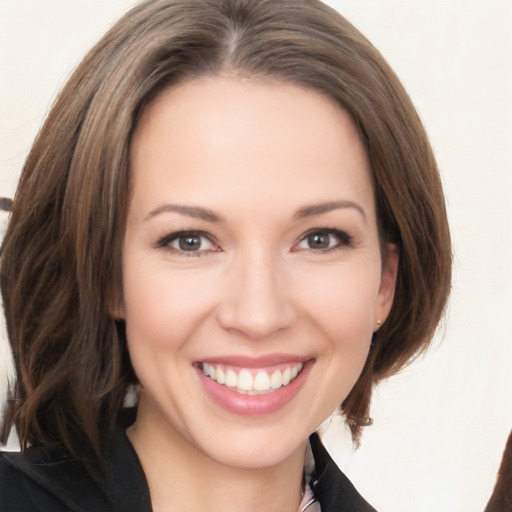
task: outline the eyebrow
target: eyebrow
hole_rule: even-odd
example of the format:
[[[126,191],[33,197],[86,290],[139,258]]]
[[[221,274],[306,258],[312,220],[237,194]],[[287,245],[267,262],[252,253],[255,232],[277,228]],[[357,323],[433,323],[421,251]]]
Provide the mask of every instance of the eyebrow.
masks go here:
[[[223,221],[222,217],[216,214],[211,210],[196,206],[190,206],[170,204],[166,204],[151,211],[145,218],[146,221],[162,213],[173,212],[183,215],[204,220],[210,222],[217,223]]]
[[[333,210],[350,208],[354,209],[361,214],[365,222],[367,221],[367,215],[363,208],[358,204],[352,201],[346,200],[341,201],[334,201],[310,205],[304,207],[300,209],[295,213],[294,218],[298,220],[301,219],[326,213],[333,211]]]
[[[146,221],[160,214],[165,213],[172,212],[191,217],[196,218],[215,223],[224,222],[223,218],[211,210],[196,206],[190,206],[171,204],[165,204],[151,211],[145,218]],[[344,200],[342,201],[334,201],[310,205],[301,208],[294,214],[294,218],[297,220],[330,212],[334,210],[341,209],[352,208],[359,212],[366,223],[367,217],[363,207],[352,201]]]

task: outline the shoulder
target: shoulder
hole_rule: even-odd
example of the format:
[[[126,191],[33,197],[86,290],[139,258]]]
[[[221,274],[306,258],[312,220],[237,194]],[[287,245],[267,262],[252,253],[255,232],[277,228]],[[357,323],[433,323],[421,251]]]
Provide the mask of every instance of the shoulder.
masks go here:
[[[31,447],[24,453],[0,452],[0,512],[63,512],[151,512],[151,504],[148,485],[142,468],[135,452],[125,433],[125,424],[119,425],[106,448],[103,467],[90,471],[91,465],[70,457],[60,450],[52,448]],[[123,411],[122,420],[133,418],[130,411]]]
[[[103,511],[109,510],[106,502],[96,483],[87,473],[84,466],[79,461],[66,460],[54,449],[30,448],[25,454],[14,452],[0,452],[0,511],[5,512],[53,512],[70,511],[83,512],[88,510]]]
[[[322,512],[377,512],[360,494],[344,473],[340,470],[323,445],[317,434],[313,434],[310,438],[311,446],[315,462],[316,474],[316,478],[313,484],[314,493],[320,503]]]

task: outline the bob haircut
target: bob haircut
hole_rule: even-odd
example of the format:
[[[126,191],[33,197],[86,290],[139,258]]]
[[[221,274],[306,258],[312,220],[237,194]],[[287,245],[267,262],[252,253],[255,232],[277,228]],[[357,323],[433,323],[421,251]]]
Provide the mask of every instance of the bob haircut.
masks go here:
[[[423,126],[405,90],[385,60],[369,41],[336,11],[315,0],[147,0],[127,13],[84,58],[57,98],[26,160],[14,201],[10,221],[3,243],[0,274],[8,334],[14,355],[18,377],[14,421],[24,450],[29,444],[61,446],[74,456],[100,459],[130,384],[137,383],[125,344],[124,326],[108,314],[122,297],[121,258],[127,209],[130,197],[129,151],[131,136],[143,109],[162,91],[192,78],[222,75],[257,78],[298,85],[330,97],[351,114],[359,130],[371,163],[381,243],[397,243],[400,256],[394,304],[387,320],[373,338],[372,348],[360,377],[341,407],[356,441],[363,425],[368,424],[372,385],[396,372],[427,346],[444,311],[451,280],[451,247],[443,194],[436,163]]]

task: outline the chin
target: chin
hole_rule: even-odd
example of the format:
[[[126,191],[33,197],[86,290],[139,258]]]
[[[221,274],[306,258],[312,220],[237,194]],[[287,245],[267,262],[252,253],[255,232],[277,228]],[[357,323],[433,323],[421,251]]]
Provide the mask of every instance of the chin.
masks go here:
[[[219,444],[204,447],[204,453],[211,459],[225,466],[242,469],[256,470],[275,467],[285,463],[296,456],[303,458],[307,438],[302,439],[298,439],[294,442],[288,438],[285,443],[282,438],[269,438],[263,437],[259,439],[253,439],[247,440],[242,437],[236,436],[236,438],[231,437],[229,445],[224,441],[222,446]]]

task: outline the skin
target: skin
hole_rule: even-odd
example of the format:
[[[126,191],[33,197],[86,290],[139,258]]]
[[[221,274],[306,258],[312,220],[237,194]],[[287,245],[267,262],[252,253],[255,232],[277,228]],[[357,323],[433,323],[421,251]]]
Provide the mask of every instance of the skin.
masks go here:
[[[127,432],[146,472],[154,510],[296,511],[300,500],[304,454],[307,438],[342,402],[358,378],[368,353],[372,334],[388,314],[392,304],[398,257],[393,246],[384,247],[384,263],[378,237],[375,203],[367,156],[350,116],[330,100],[312,91],[287,84],[225,76],[189,81],[162,94],[145,110],[134,134],[131,149],[132,190],[123,253],[123,303],[116,308],[115,316],[125,319],[130,356],[142,387],[137,422]],[[308,372],[301,388],[285,406],[269,414],[251,415],[235,414],[222,408],[206,392],[197,369],[198,361],[229,356],[253,358],[275,354],[308,359]],[[186,230],[205,233],[198,240],[197,250],[183,251],[172,233]],[[307,235],[323,229],[338,229],[343,235],[320,233],[323,249],[313,245]]]

